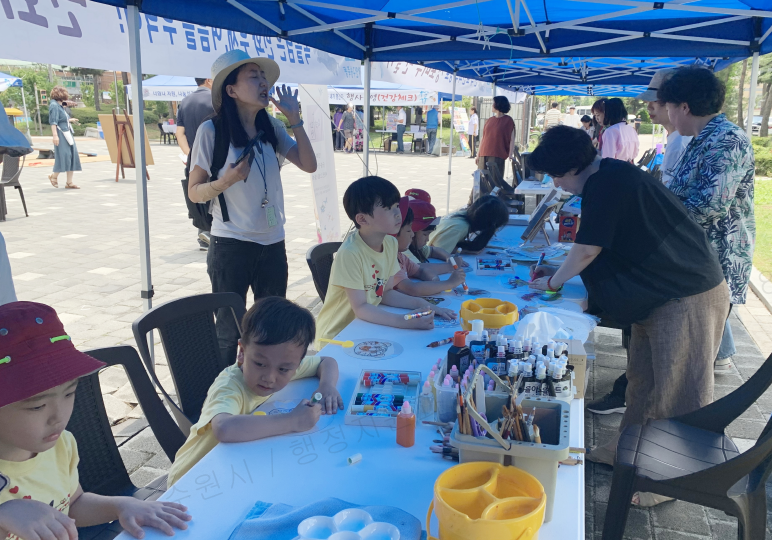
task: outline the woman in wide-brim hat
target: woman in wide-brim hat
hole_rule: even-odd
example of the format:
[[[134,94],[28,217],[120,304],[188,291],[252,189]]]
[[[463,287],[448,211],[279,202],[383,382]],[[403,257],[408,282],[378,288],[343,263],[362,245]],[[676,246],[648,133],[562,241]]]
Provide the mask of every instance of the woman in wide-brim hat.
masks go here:
[[[211,241],[207,257],[207,266],[213,292],[237,292],[245,301],[250,286],[255,300],[263,296],[286,296],[288,269],[284,237],[285,212],[280,169],[286,158],[304,172],[313,173],[316,169],[316,159],[308,136],[303,128],[297,96],[284,87],[277,89],[277,99],[271,98],[271,91],[280,74],[279,64],[267,58],[251,58],[243,51],[236,49],[221,55],[212,66],[212,99],[215,116],[199,126],[191,155],[188,196],[194,203],[208,203],[212,218]],[[235,362],[239,333],[237,324],[230,310],[221,310],[217,318],[217,332],[224,361]],[[287,117],[296,139],[290,137],[281,122],[271,117],[266,109],[270,101]],[[252,152],[237,164],[245,149]]]

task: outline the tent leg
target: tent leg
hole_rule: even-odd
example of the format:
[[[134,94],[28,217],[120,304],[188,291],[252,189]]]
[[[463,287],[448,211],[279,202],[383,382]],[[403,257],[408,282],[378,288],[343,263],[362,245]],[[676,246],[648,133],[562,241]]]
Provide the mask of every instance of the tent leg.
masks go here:
[[[759,61],[759,52],[754,52],[752,59],[752,66],[750,86],[750,91],[746,127],[746,132],[749,139],[752,139],[752,132],[753,116],[756,94],[756,88],[758,83]]]
[[[492,86],[492,97],[496,97],[496,83],[497,82],[493,81]]]
[[[134,137],[135,174],[137,190],[137,203],[139,230],[140,262],[141,278],[141,293],[145,311],[151,309],[152,303],[153,289],[151,275],[148,218],[148,201],[145,146],[144,108],[142,88],[142,77],[141,54],[139,27],[139,11],[136,5],[127,5],[127,26],[128,24],[132,100],[134,107],[133,123]],[[153,356],[153,332],[148,334],[149,348]]]
[[[456,80],[456,69],[454,69],[452,83],[452,94],[450,128],[449,160],[448,165],[447,193],[446,214],[449,214],[451,187],[451,174],[453,151],[454,112],[455,102]]]
[[[370,139],[369,135],[370,125],[370,97],[371,75],[371,62],[369,58],[364,59],[364,105],[363,109],[364,115],[363,152],[363,176],[369,176],[369,151]]]
[[[31,119],[29,116],[27,109],[25,96],[24,93],[24,89],[22,86],[22,93],[21,91],[22,96],[23,106],[26,119],[26,132],[28,140],[31,144],[31,137],[29,127],[29,123]]]

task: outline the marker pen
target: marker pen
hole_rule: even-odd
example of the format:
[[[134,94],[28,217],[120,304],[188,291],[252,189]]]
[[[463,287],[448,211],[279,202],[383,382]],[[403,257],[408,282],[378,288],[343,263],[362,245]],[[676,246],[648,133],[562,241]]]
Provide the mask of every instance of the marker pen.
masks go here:
[[[455,260],[452,256],[448,258],[448,260],[451,264],[453,266],[454,270],[458,270],[458,266],[455,261]],[[462,281],[462,286],[465,292],[468,292],[469,289],[465,281]],[[458,253],[462,252],[459,248]]]
[[[414,319],[416,319],[428,316],[432,314],[433,313],[432,309],[427,311],[418,313],[406,314],[404,316],[404,320],[408,321]]]

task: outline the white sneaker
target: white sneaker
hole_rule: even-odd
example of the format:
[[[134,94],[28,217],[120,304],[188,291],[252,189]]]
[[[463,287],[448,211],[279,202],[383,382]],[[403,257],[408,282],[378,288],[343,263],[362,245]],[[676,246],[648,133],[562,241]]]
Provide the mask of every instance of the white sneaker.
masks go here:
[[[720,360],[716,360],[714,363],[714,371],[722,372],[726,372],[731,371],[732,361],[731,363],[731,358],[727,358]]]

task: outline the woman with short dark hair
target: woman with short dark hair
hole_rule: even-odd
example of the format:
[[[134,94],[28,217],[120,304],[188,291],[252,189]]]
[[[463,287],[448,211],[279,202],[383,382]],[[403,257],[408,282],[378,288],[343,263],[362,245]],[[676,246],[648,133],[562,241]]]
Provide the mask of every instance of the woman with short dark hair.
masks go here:
[[[689,68],[678,69],[658,90],[657,98],[665,103],[670,121],[681,136],[694,136],[671,173],[673,178],[670,188],[704,230],[719,256],[730,292],[732,304],[744,304],[751,273],[755,241],[754,188],[755,163],[752,147],[746,133],[720,113],[725,97],[725,85],[710,71],[704,68]],[[716,369],[729,369],[729,359],[736,353],[730,326],[727,320],[721,347],[716,362]]]
[[[603,124],[607,126],[603,133],[603,143],[600,154],[604,158],[613,158],[632,163],[636,159],[639,148],[638,135],[634,127],[627,123],[627,111],[621,99],[615,98],[606,100]]]
[[[581,209],[582,223],[568,256],[559,268],[540,265],[532,268],[534,288],[558,292],[567,280],[580,275],[590,295],[601,310],[618,323],[632,326],[627,371],[626,409],[619,431],[632,424],[644,424],[647,420],[673,417],[696,410],[712,402],[714,381],[712,366],[718,350],[728,309],[729,293],[718,258],[703,231],[676,197],[663,184],[632,164],[612,159],[601,159],[586,134],[578,129],[558,125],[544,133],[538,146],[528,158],[531,169],[549,174],[557,187],[582,197]],[[613,464],[617,438],[593,451],[593,460]]]
[[[595,101],[591,107],[591,111],[593,119],[593,124],[595,128],[594,138],[593,139],[594,145],[600,152],[603,143],[602,136],[604,130],[605,106],[607,100],[606,98],[602,98]]]
[[[78,123],[77,118],[71,118],[64,107],[64,103],[69,97],[67,90],[61,86],[57,86],[51,89],[49,107],[49,123],[52,129],[55,161],[52,173],[47,176],[53,187],[58,188],[58,177],[60,172],[65,172],[67,177],[65,188],[70,189],[81,189],[73,183],[73,172],[82,170],[78,152],[74,139],[74,133],[71,126],[72,123]]]
[[[500,177],[503,178],[506,160],[514,156],[514,148],[516,131],[514,121],[511,117],[507,115],[511,107],[508,99],[504,96],[494,96],[492,108],[495,115],[485,122],[481,141],[476,162],[480,170],[486,170],[486,163],[491,162],[497,165]]]

